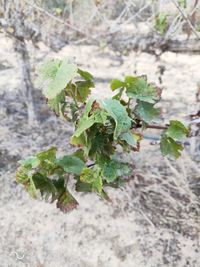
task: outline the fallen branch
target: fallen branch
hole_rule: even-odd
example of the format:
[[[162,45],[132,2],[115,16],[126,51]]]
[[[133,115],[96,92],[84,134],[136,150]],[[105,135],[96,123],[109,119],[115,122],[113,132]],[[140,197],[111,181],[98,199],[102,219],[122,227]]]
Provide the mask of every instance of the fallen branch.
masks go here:
[[[158,54],[162,53],[166,51],[169,51],[177,53],[200,53],[200,40],[198,39],[184,40],[165,40],[163,37],[155,35],[150,35],[148,36],[131,36],[125,39],[126,38],[112,39],[110,42],[110,47],[116,51],[122,52],[133,51],[137,51],[144,52],[152,54]]]

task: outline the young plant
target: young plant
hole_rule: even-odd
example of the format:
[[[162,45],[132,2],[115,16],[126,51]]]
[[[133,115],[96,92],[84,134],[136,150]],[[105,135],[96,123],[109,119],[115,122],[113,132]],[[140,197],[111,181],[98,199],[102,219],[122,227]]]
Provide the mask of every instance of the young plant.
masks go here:
[[[169,25],[168,24],[168,15],[164,13],[159,13],[155,18],[155,23],[154,28],[155,26],[156,31],[162,35],[164,35],[165,34],[167,30]]]
[[[70,142],[76,149],[74,153],[60,157],[56,155],[57,149],[54,147],[23,160],[17,172],[16,178],[17,182],[23,185],[31,196],[35,198],[39,196],[52,202],[57,200],[57,207],[64,212],[70,211],[79,204],[69,191],[67,186],[70,179],[74,178],[75,184],[75,190],[79,192],[95,192],[102,198],[109,199],[104,187],[111,186],[118,187],[124,182],[123,177],[128,176],[131,172],[130,164],[122,160],[117,153],[117,148],[121,147],[124,153],[129,153],[132,151],[139,151],[142,134],[139,129],[155,128],[163,130],[161,134],[160,148],[163,155],[176,159],[180,156],[183,147],[180,141],[187,136],[189,131],[180,121],[172,120],[165,126],[160,126],[155,124],[159,119],[160,109],[155,106],[159,102],[161,95],[161,90],[153,84],[147,82],[147,76],[126,76],[124,80],[111,80],[111,90],[115,93],[113,97],[100,100],[90,98],[91,89],[94,87],[93,76],[88,72],[78,68],[76,64],[69,62],[67,59],[63,60],[55,59],[47,62],[42,65],[39,70],[39,82],[43,93],[47,100],[48,105],[56,114],[71,122],[74,126],[74,132],[71,137]]]
[[[186,8],[187,6],[187,0],[178,0],[178,5],[183,8]]]

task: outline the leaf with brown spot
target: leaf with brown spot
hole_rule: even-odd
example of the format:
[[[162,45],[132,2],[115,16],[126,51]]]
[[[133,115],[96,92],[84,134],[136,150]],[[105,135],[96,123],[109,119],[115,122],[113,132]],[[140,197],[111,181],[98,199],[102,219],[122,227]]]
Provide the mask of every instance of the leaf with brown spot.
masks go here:
[[[56,206],[63,212],[66,213],[71,211],[76,208],[77,208],[78,204],[78,202],[76,200],[66,188],[66,191],[62,193],[58,199]]]

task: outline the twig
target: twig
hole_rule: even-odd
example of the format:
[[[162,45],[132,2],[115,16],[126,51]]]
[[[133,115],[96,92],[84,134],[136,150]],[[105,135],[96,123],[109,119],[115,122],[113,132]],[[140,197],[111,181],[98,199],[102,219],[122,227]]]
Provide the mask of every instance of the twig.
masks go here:
[[[170,35],[171,37],[176,31],[177,33],[177,29],[179,29],[182,25],[181,21],[182,15],[180,14],[178,14],[172,22],[165,35],[165,40],[169,39]]]
[[[151,129],[157,129],[164,130],[168,128],[168,125],[153,125],[149,124],[145,127]],[[141,125],[136,125],[138,126],[133,126],[132,129],[136,128],[140,128],[143,126]]]
[[[154,129],[159,129],[164,130],[168,128],[168,127],[166,124],[165,126],[159,125],[148,125],[147,128]]]
[[[35,9],[45,14],[54,20],[58,22],[67,26],[76,32],[78,32],[85,36],[87,36],[88,39],[92,39],[97,45],[98,43],[97,38],[90,35],[88,36],[85,32],[65,21],[64,21],[61,19],[55,16],[44,9],[42,8],[37,5],[30,3],[29,1],[25,0],[26,3]]]
[[[198,39],[200,39],[200,36],[199,35],[193,26],[190,20],[182,9],[178,4],[176,1],[177,0],[171,0],[179,11],[183,17],[187,22],[193,32]]]
[[[92,164],[88,164],[87,167],[88,168],[92,167],[96,164],[94,163],[90,163]]]
[[[126,14],[127,10],[127,4],[125,7],[117,18],[116,20],[115,18],[114,25],[113,24],[110,28],[110,32],[113,32],[118,24],[121,20],[124,15]]]
[[[124,24],[125,25],[126,25],[132,21],[132,20],[138,16],[140,16],[138,15],[148,7],[151,5],[149,4],[147,4],[144,6],[137,12],[132,16],[125,21]],[[112,33],[113,34],[118,32],[122,29],[119,27],[118,28],[111,31],[111,33],[109,30],[108,34]]]

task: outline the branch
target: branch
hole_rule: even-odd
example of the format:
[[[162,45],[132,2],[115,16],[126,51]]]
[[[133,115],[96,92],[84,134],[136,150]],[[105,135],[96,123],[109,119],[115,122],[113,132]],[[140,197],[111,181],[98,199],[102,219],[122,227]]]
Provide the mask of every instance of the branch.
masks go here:
[[[48,16],[54,20],[58,22],[67,26],[76,32],[80,33],[85,36],[89,39],[92,39],[97,45],[98,43],[97,38],[90,35],[88,35],[83,31],[67,22],[55,16],[44,9],[40,7],[37,5],[33,4],[26,0],[25,1],[26,3],[32,7],[40,12],[41,12]]]
[[[94,163],[90,163],[92,164],[88,164],[87,167],[89,168],[94,166],[96,164]]]
[[[190,20],[182,9],[178,4],[176,1],[177,0],[171,0],[179,11],[183,17],[187,22],[193,32],[198,39],[200,39],[200,36],[199,35],[193,26]]]
[[[168,124],[164,125],[159,125],[149,124],[145,127],[149,129],[153,129],[166,130],[168,128]],[[135,127],[135,125],[130,129],[135,129],[140,128],[143,126],[141,125],[136,125]]]
[[[110,42],[109,44],[111,48],[116,50],[117,51],[121,52],[126,51],[137,51],[144,52],[152,54],[157,54],[158,52],[163,53],[161,52],[169,51],[177,53],[200,53],[200,42],[198,39],[184,40],[185,41],[177,40],[167,40],[164,38],[160,36],[152,34],[147,35],[137,36],[132,35],[125,37],[121,36],[120,38],[113,38]]]
[[[164,130],[168,128],[168,125],[163,126],[161,125],[148,125],[147,128],[154,129],[159,129]]]

